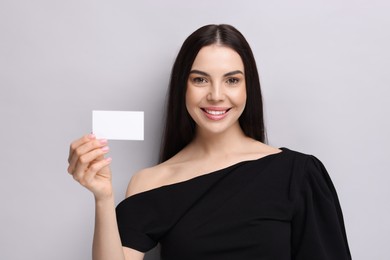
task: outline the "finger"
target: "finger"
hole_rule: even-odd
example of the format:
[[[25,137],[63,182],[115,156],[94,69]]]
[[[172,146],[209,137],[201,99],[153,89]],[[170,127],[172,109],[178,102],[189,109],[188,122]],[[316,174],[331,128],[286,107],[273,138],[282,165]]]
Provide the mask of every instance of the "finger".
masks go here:
[[[75,149],[69,162],[68,172],[72,172],[75,169],[78,162],[81,157],[88,153],[92,151],[101,149],[102,148],[107,145],[107,140],[105,139],[102,139],[98,140],[93,140],[88,142],[81,145]],[[88,159],[90,157],[86,156],[88,157],[84,159]]]
[[[104,169],[104,168],[109,166],[112,160],[111,158],[105,158],[104,160],[98,161],[92,164],[90,168],[85,172],[83,179],[84,184],[86,185],[90,184],[99,172]],[[108,178],[110,177],[108,176],[104,176]]]
[[[98,161],[104,159],[104,154],[108,153],[109,152],[109,148],[108,146],[104,146],[92,150],[79,156],[75,156],[72,158],[68,168],[68,172],[73,175],[75,174],[79,174],[84,173],[93,161]],[[77,153],[76,151],[75,154]]]
[[[96,176],[100,170],[109,165],[111,161],[111,158],[110,158],[95,162],[83,173],[81,174],[76,174],[73,176],[76,181],[77,181],[83,186],[90,188],[91,184],[92,184],[93,180]]]
[[[94,134],[87,134],[89,135],[85,135],[79,139],[78,139],[71,143],[69,151],[68,163],[69,161],[69,164],[72,157],[75,150],[80,146],[90,141],[95,139],[96,138]]]

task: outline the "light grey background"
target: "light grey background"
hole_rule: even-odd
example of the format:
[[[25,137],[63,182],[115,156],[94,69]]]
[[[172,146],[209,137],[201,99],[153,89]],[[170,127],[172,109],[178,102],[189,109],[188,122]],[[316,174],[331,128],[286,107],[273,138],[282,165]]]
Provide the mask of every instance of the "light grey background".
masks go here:
[[[93,196],[75,182],[66,172],[68,147],[72,140],[91,131],[91,111],[95,109],[110,110],[145,110],[145,141],[111,141],[112,168],[117,202],[123,199],[128,180],[138,170],[156,163],[160,141],[163,110],[170,69],[174,58],[184,39],[197,28],[208,23],[229,23],[241,30],[251,44],[258,63],[265,102],[269,143],[313,154],[321,159],[329,171],[337,189],[342,204],[351,249],[355,260],[389,260],[390,180],[388,166],[390,139],[389,111],[390,53],[390,2],[386,0],[300,1],[208,1],[204,0],[190,1],[106,1],[0,0],[0,111],[1,115],[0,246],[0,259],[30,259],[49,260],[90,259],[94,217]],[[148,255],[146,259],[158,259],[155,252]]]

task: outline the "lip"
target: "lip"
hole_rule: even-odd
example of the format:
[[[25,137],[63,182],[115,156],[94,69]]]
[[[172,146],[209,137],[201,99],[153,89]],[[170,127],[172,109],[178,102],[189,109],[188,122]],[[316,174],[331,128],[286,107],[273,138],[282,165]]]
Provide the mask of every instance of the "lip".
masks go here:
[[[201,108],[202,111],[207,118],[211,120],[216,121],[224,119],[228,114],[231,108],[227,107],[205,107]]]

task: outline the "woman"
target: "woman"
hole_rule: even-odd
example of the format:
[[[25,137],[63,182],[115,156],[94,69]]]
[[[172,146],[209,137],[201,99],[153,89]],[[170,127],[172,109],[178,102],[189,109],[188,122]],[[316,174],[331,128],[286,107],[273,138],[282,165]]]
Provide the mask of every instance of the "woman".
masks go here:
[[[85,136],[71,143],[68,172],[84,186],[94,193],[96,206],[96,218],[93,251],[93,259],[142,259],[145,252],[160,244],[162,259],[214,259],[257,259],[336,260],[351,259],[346,237],[341,210],[334,187],[321,162],[314,157],[289,150],[285,148],[279,149],[264,144],[264,130],[260,84],[254,57],[248,44],[239,31],[228,25],[208,25],[197,30],[186,39],[173,66],[170,84],[166,126],[161,155],[161,163],[135,174],[129,184],[125,200],[115,209],[109,165],[112,159],[103,157],[108,151],[107,140],[98,140],[92,135]]]

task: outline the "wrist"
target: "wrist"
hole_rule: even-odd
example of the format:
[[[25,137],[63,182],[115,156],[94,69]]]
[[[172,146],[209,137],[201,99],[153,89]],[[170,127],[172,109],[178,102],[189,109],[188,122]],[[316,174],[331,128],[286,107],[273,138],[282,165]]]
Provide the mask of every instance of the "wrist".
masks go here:
[[[114,203],[115,199],[114,201],[114,195],[112,194],[104,196],[97,196],[95,195],[94,197],[96,205],[105,205]]]

